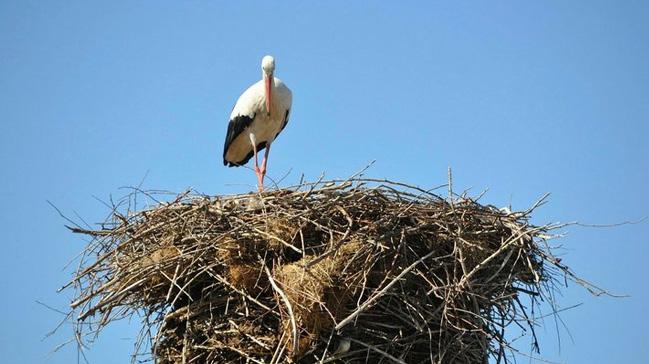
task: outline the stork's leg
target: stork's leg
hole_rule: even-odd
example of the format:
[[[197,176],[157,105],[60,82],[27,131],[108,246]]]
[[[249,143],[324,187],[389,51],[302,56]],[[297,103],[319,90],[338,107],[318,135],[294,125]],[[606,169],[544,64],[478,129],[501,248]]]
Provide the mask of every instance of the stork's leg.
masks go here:
[[[263,191],[263,182],[266,172],[267,163],[269,155],[271,144],[270,142],[267,142],[266,148],[260,171],[261,177],[261,187]]]
[[[261,169],[259,168],[258,159],[257,145],[255,136],[251,132],[250,136],[250,140],[253,148],[254,159],[255,159],[254,165],[254,169],[257,179],[259,192],[263,192],[263,174],[261,173]]]

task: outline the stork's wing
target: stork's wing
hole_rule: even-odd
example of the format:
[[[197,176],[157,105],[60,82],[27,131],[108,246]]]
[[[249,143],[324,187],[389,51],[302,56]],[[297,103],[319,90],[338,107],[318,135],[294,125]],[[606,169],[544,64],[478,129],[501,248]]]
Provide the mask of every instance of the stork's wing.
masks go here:
[[[284,120],[282,126],[275,136],[275,140],[277,137],[283,130],[286,126],[288,122],[289,118],[290,108],[286,111]]]
[[[226,160],[226,155],[229,148],[231,144],[246,128],[250,126],[254,119],[255,115],[239,115],[232,118],[229,122],[228,128],[224,145],[223,157],[223,161],[224,165],[235,165],[231,162]]]

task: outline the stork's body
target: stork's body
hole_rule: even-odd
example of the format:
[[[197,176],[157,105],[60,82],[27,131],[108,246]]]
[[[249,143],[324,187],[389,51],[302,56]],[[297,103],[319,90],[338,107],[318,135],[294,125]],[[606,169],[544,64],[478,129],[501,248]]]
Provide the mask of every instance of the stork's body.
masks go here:
[[[274,59],[267,55],[262,61],[262,69],[263,79],[249,87],[238,99],[231,113],[223,153],[223,163],[229,167],[245,165],[253,156],[255,160],[255,170],[258,180],[259,189],[263,191],[263,184],[270,147],[274,140],[287,124],[292,101],[292,93],[280,79],[274,77]],[[265,154],[260,168],[258,161],[257,153],[265,148]]]

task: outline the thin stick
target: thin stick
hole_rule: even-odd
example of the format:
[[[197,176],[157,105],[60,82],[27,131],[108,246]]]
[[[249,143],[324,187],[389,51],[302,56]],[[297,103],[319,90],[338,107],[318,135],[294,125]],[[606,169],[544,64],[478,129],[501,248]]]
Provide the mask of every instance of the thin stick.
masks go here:
[[[293,334],[293,352],[297,351],[299,343],[298,340],[298,333],[296,321],[293,312],[293,308],[288,298],[284,292],[278,287],[274,280],[270,271],[263,260],[261,261],[263,266],[270,283],[274,290],[279,294],[287,308],[290,320],[292,330]]]
[[[435,254],[436,252],[432,251],[413,263],[405,269],[403,271],[381,290],[377,292],[360,306],[351,314],[337,324],[334,328],[338,331],[340,330],[355,318],[361,313],[368,308],[379,298],[403,277],[418,265],[422,262]]]

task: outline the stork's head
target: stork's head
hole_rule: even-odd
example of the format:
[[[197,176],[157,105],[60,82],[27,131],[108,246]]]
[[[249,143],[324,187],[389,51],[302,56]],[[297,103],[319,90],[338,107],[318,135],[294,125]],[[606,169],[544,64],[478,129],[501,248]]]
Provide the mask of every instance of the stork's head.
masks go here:
[[[273,75],[275,67],[275,62],[273,57],[269,55],[262,58],[262,68],[264,81],[265,85],[266,107],[267,114],[269,117],[271,112],[272,98],[272,88],[274,81],[274,77]]]
[[[262,69],[264,73],[264,74],[269,76],[273,74],[275,67],[275,62],[273,57],[269,55],[267,55],[263,57],[262,62]]]

